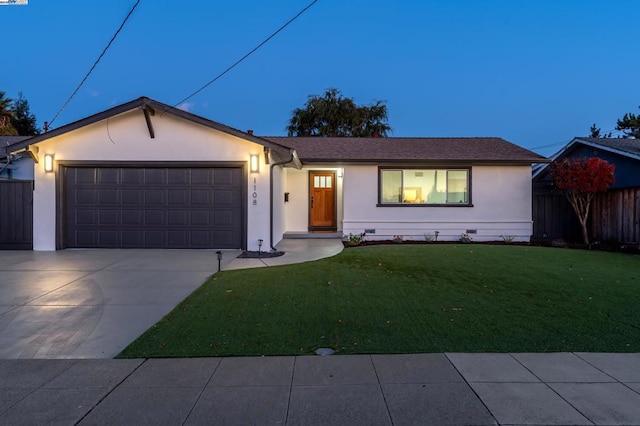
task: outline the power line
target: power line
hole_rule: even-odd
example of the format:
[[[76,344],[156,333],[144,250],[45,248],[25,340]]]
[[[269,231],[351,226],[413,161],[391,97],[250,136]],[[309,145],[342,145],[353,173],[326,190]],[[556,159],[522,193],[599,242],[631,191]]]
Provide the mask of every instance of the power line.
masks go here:
[[[172,107],[176,107],[185,102],[189,99],[202,91],[219,79],[243,61],[259,49],[304,13],[315,4],[319,0],[314,0],[304,8],[260,43],[254,48],[226,69],[204,85],[177,103]]]
[[[566,141],[565,141],[553,143],[535,147],[529,148],[531,150],[535,150],[552,147],[555,146],[562,145],[566,144],[570,142],[570,140]]]
[[[531,150],[535,150],[547,148],[556,146],[561,145],[565,145],[569,143],[572,139],[571,140],[567,140],[565,141],[548,144],[529,148]],[[620,132],[619,130],[615,129],[611,129],[604,132],[601,132],[601,134],[606,135],[610,133],[616,133]]]
[[[140,0],[137,0],[136,2],[122,22],[121,24],[113,36],[94,63],[82,80],[73,92],[53,118],[48,124],[49,127],[66,107],[81,88],[114,41],[140,2]]]

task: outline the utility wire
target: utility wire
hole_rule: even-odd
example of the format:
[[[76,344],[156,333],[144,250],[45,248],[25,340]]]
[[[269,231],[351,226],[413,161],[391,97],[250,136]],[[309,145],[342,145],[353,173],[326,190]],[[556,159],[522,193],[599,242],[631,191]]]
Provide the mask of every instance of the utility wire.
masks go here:
[[[294,21],[315,4],[319,0],[314,0],[310,3],[298,13],[260,43],[254,48],[234,63],[204,85],[177,103],[172,107],[177,107],[205,89],[223,76],[259,49]]]
[[[136,8],[140,2],[140,0],[137,0],[136,2],[122,22],[121,24],[111,39],[103,50],[87,73],[71,95],[66,101],[50,122],[48,123],[49,127],[62,112],[81,88],[114,41]]]
[[[565,145],[569,143],[572,139],[570,140],[554,143],[528,148],[528,149],[532,150],[536,150],[546,148],[562,145]],[[601,132],[601,134],[606,135],[610,133],[616,133],[620,132],[619,130],[615,129],[611,129],[604,132]]]
[[[552,147],[560,145],[564,145],[570,142],[570,140],[565,141],[559,142],[558,142],[529,148],[531,150],[535,150]]]

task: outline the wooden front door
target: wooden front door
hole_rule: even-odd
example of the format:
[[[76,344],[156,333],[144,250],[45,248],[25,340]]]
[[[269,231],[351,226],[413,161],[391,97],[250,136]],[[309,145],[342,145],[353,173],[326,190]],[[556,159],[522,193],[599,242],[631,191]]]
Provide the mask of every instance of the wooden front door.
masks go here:
[[[318,172],[310,172],[310,188],[309,192],[310,196],[309,205],[309,230],[317,230],[336,231],[336,194],[335,190],[336,180],[335,172],[327,171],[320,171]]]

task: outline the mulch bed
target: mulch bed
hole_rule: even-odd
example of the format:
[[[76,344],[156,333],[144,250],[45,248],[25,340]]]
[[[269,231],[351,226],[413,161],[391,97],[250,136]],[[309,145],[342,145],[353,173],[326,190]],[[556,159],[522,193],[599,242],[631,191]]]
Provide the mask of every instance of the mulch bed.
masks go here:
[[[564,242],[560,243],[553,241],[512,242],[510,243],[499,241],[477,242],[473,241],[468,243],[457,241],[431,241],[431,242],[415,240],[407,240],[400,242],[396,242],[392,240],[371,240],[363,241],[357,245],[349,245],[347,241],[342,241],[345,248],[380,245],[416,245],[461,244],[504,245],[527,246],[556,247],[560,248],[583,249],[587,249],[601,251],[627,253],[640,255],[640,246],[631,244],[609,243],[604,242],[591,244],[591,248],[581,243],[568,243]]]
[[[272,258],[281,256],[285,254],[285,252],[279,251],[259,251],[261,252],[255,251],[244,251],[236,258]]]

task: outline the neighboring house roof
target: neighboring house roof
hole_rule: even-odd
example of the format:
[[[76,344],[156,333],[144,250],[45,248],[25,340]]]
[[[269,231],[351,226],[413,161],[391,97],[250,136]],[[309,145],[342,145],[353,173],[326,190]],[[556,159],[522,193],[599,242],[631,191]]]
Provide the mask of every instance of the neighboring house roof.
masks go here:
[[[379,163],[416,162],[445,162],[532,163],[549,162],[546,158],[500,138],[494,137],[438,138],[405,138],[401,137],[385,138],[313,137],[263,137],[273,142],[295,149],[303,162],[371,162]]]
[[[13,145],[22,141],[30,138],[32,136],[6,136],[2,135],[4,136],[0,136],[0,147],[7,147]]]
[[[590,138],[576,137],[572,140],[560,150],[552,156],[550,158],[552,162],[564,157],[574,150],[578,146],[582,145],[591,147],[616,154],[636,160],[640,160],[640,140],[632,138]],[[534,179],[543,173],[548,168],[548,163],[534,171],[533,176]]]
[[[593,146],[633,158],[640,159],[640,140],[633,138],[575,138],[574,141]]]
[[[280,158],[286,158],[289,154],[289,149],[276,143],[219,123],[150,99],[146,97],[141,97],[134,100],[52,130],[43,134],[37,135],[7,146],[0,144],[0,157],[28,146],[78,129],[111,117],[136,109],[146,110],[151,107],[153,113],[170,114],[217,130],[267,147],[275,150]]]

